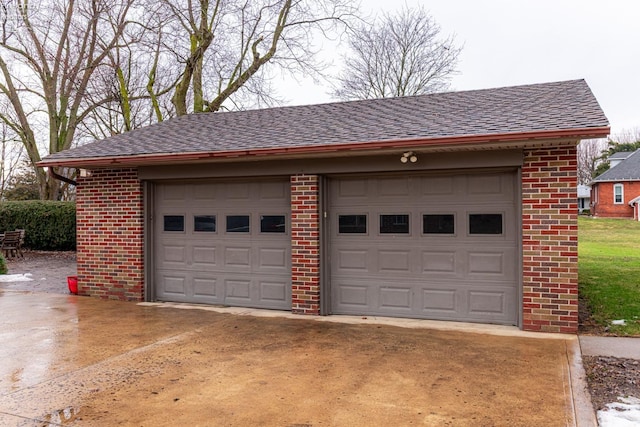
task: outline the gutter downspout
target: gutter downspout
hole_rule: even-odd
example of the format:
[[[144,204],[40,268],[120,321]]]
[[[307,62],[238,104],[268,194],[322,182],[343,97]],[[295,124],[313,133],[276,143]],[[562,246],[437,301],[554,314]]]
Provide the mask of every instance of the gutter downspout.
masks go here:
[[[59,174],[54,171],[54,167],[48,167],[48,172],[51,177],[57,180],[62,181],[71,185],[76,186],[77,186],[77,182],[71,179],[66,177]]]

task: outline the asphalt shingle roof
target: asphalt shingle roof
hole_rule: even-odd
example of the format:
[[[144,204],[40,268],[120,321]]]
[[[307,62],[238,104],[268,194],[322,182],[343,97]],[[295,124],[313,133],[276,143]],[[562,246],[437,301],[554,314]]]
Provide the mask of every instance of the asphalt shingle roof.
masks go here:
[[[614,159],[625,159],[630,156],[633,152],[616,152],[609,156],[609,160]]]
[[[48,156],[42,163],[67,159],[111,158],[179,153],[211,153],[244,150],[306,148],[319,146],[418,139],[432,139],[505,134],[609,127],[608,121],[584,79],[568,81],[480,90],[432,94],[418,96],[286,107],[257,110],[193,114],[179,117]]]
[[[622,161],[618,164],[592,180],[593,182],[616,181],[631,181],[640,180],[640,149],[639,149],[629,155]]]

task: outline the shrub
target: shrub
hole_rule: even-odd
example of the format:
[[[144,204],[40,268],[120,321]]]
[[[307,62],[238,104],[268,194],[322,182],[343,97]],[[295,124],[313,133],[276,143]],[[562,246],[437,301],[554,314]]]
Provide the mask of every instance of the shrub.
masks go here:
[[[0,202],[0,232],[19,229],[25,229],[25,247],[36,250],[76,250],[76,219],[75,202],[43,201],[29,201],[17,202]]]

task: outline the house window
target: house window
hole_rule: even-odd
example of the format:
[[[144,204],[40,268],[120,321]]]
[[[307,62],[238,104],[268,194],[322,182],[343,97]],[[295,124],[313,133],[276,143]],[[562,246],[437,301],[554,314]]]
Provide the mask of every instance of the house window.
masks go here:
[[[614,187],[614,204],[622,204],[623,202],[623,184],[615,184]]]

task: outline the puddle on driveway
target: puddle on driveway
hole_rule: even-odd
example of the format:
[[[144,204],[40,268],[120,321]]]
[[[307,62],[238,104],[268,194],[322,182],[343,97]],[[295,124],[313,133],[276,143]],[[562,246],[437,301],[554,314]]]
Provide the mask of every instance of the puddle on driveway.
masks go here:
[[[39,422],[38,427],[50,427],[70,425],[76,421],[81,419],[79,416],[80,412],[79,408],[69,407],[63,409],[57,410],[37,420],[38,424]]]

